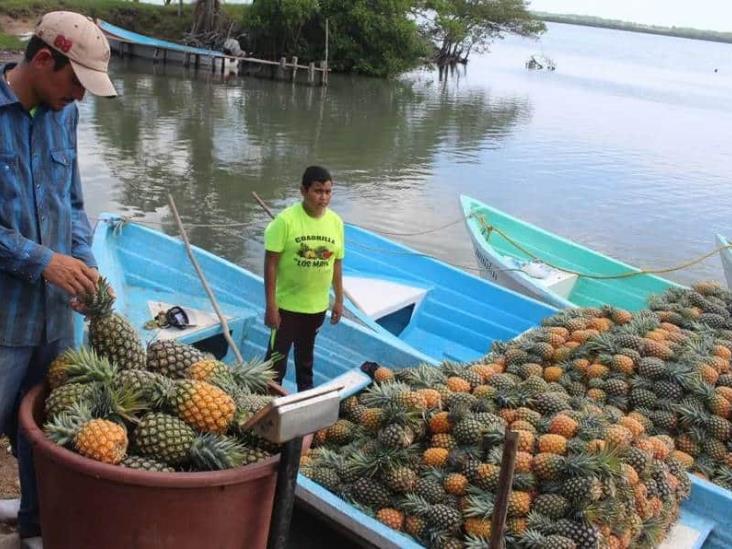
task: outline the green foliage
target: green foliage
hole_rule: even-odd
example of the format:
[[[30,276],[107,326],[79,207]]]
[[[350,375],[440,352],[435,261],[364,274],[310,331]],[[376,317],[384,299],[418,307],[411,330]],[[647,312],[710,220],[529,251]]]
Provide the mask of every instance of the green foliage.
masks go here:
[[[323,17],[328,17],[331,33],[330,58],[334,61],[330,64],[340,70],[351,71],[377,76],[388,76],[400,73],[417,65],[429,53],[428,42],[421,36],[418,26],[410,16],[413,4],[411,0],[352,0],[345,2],[338,0],[322,0],[320,27],[324,27]]]
[[[636,32],[680,37],[692,39],[715,41],[727,43],[732,43],[732,32],[724,32],[672,26],[668,27],[653,25],[648,25],[626,21],[589,16],[565,14],[553,14],[541,12],[534,12],[534,16],[544,21],[621,30]]]
[[[259,55],[274,59],[284,56],[298,55],[301,60],[318,61],[325,58],[325,27],[327,18],[329,27],[329,55],[330,65],[334,70],[359,73],[376,76],[389,76],[414,67],[428,52],[427,44],[420,34],[419,26],[409,17],[414,3],[408,0],[297,0],[257,0],[247,15],[244,25],[249,34],[249,49]]]
[[[304,26],[316,16],[319,8],[317,0],[258,0],[252,6],[247,15],[246,27],[250,30],[250,47],[261,55],[274,58],[284,55],[296,54],[307,45],[303,43],[302,34]]]
[[[528,11],[526,0],[432,0],[427,7],[435,10],[437,16],[424,24],[425,32],[433,37],[439,45],[438,62],[445,62],[466,60],[471,51],[482,51],[493,41],[508,33],[526,36],[536,36],[545,31],[545,25]]]
[[[15,51],[22,51],[25,47],[25,43],[21,39],[16,36],[6,34],[0,31],[0,50]]]

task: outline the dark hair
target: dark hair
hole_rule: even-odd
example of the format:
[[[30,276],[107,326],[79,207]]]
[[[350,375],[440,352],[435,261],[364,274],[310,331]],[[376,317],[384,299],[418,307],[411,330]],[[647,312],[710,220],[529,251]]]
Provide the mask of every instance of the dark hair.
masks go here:
[[[47,48],[51,53],[54,60],[54,71],[57,71],[69,64],[69,58],[51,47],[39,37],[34,35],[29,41],[26,47],[25,54],[25,61],[30,62],[38,52],[44,48]]]
[[[302,185],[306,190],[315,182],[325,183],[327,181],[332,181],[331,175],[326,168],[318,166],[309,166],[302,175]]]

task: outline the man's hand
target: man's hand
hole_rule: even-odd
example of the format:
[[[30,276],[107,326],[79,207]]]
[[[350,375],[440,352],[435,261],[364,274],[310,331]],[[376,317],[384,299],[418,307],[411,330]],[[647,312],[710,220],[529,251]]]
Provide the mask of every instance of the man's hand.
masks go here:
[[[335,302],[332,308],[331,314],[331,318],[330,322],[334,325],[338,323],[341,319],[343,311],[343,302]]]
[[[265,314],[265,325],[272,329],[278,329],[281,321],[279,310],[276,306],[267,306]]]
[[[99,276],[97,271],[89,267],[79,260],[72,257],[57,253],[54,253],[51,260],[42,274],[46,281],[62,289],[72,296],[76,296],[88,293],[94,293],[96,290],[96,283]]]

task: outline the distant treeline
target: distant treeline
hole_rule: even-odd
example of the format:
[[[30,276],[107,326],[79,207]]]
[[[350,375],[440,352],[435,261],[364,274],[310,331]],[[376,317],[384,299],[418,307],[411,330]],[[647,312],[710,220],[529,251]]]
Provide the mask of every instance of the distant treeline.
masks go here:
[[[542,21],[613,29],[694,39],[721,42],[732,43],[732,32],[722,32],[681,27],[668,27],[640,24],[636,23],[590,16],[563,14],[555,14],[535,11],[531,13]]]

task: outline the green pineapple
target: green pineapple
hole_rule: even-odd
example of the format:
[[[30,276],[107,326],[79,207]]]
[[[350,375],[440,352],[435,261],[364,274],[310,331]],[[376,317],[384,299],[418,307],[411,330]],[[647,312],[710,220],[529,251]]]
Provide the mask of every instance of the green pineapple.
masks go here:
[[[441,482],[435,478],[427,477],[418,479],[415,485],[414,492],[417,496],[421,497],[431,504],[441,503],[445,501],[447,494]]]
[[[77,403],[85,403],[90,404],[98,387],[97,384],[83,383],[67,383],[52,390],[45,402],[45,407],[46,419],[50,420],[60,413],[68,410]]]
[[[665,362],[657,357],[648,356],[643,358],[638,362],[637,370],[640,375],[649,379],[655,379],[659,378],[664,374],[666,366]]]
[[[400,493],[412,492],[415,488],[418,478],[418,477],[414,470],[403,466],[389,468],[382,476],[384,482],[393,492]]]
[[[156,460],[145,456],[127,455],[120,463],[121,466],[133,469],[154,472],[175,472],[175,469],[162,462]]]
[[[352,498],[358,502],[376,509],[384,508],[390,506],[392,501],[392,494],[388,488],[382,483],[375,479],[367,477],[363,477],[353,482],[351,492]]]
[[[570,503],[563,495],[547,493],[536,497],[533,503],[532,510],[540,514],[555,520],[563,518],[566,516],[570,508]]]
[[[173,340],[157,340],[148,345],[146,366],[148,370],[173,378],[185,378],[191,366],[196,363],[204,359],[206,355],[191,345],[182,344]],[[145,367],[144,363],[141,368]]]
[[[113,307],[115,299],[110,292],[110,286],[104,277],[99,277],[96,292],[92,294],[86,294],[82,297],[82,301],[87,310],[89,321],[89,338],[93,349],[102,357],[106,358],[114,365],[121,369],[144,369],[146,364],[146,356],[145,349],[138,334],[127,318],[113,311]]]
[[[556,533],[561,536],[572,540],[576,545],[577,549],[597,549],[599,541],[599,534],[596,528],[587,522],[579,522],[563,519],[557,522],[555,527]]]
[[[244,450],[241,444],[227,437],[211,433],[199,434],[180,419],[162,413],[152,412],[144,415],[134,432],[134,447],[139,454],[157,459],[171,465],[176,465],[191,462],[198,470],[216,470],[237,467],[244,462]]]

